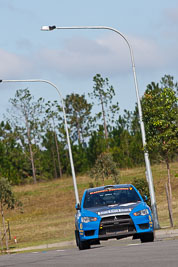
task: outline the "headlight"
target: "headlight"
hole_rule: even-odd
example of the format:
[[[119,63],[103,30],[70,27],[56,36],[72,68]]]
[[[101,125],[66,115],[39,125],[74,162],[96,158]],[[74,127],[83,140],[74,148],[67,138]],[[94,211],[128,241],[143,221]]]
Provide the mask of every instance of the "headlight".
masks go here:
[[[97,218],[95,217],[81,217],[81,222],[86,223],[97,221]]]
[[[139,210],[141,211],[136,212],[132,215],[137,216],[143,215],[142,216],[150,214],[149,213],[148,209],[142,209],[144,210]]]

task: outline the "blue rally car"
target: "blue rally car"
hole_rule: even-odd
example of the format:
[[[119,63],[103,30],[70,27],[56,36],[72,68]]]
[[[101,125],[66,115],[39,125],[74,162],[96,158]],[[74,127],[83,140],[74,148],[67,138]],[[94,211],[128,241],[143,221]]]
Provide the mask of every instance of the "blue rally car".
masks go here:
[[[112,185],[93,188],[85,190],[81,201],[81,205],[76,205],[77,212],[75,216],[75,229],[76,243],[80,250],[89,249],[91,244],[99,244],[101,240],[107,240],[111,238],[121,239],[132,235],[134,239],[139,239],[143,242],[154,242],[154,232],[152,214],[150,209],[136,188],[130,184],[123,184],[121,185]]]

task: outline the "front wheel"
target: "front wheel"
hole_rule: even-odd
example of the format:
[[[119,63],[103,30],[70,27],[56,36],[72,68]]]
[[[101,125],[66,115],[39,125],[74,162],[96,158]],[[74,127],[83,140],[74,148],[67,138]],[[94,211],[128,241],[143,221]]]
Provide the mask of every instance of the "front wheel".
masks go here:
[[[79,250],[90,249],[90,245],[89,241],[82,241],[80,240],[79,231],[75,230],[76,244],[78,246]]]
[[[154,233],[153,232],[151,233],[146,233],[141,235],[140,238],[141,242],[144,243],[149,242],[153,242],[154,240]]]

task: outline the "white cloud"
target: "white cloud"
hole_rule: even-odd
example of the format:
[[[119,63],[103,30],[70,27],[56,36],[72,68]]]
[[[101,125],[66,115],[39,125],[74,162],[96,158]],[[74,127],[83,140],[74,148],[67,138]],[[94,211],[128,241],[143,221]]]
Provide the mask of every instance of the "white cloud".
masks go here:
[[[9,77],[14,77],[19,75],[20,76],[32,69],[32,62],[26,59],[21,56],[17,55],[13,53],[8,52],[4,50],[0,49],[0,56],[1,60],[0,69],[0,73],[1,79]]]
[[[146,39],[140,38],[131,37],[132,46],[134,51],[136,63],[137,64],[139,68],[144,69],[142,70],[156,69],[160,68],[168,63],[167,60],[164,55],[164,51],[162,51],[162,49],[155,41]]]
[[[118,36],[109,35],[105,35],[95,40],[91,40],[82,38],[78,39],[70,39],[65,42],[65,46],[61,49],[54,50],[50,49],[44,49],[40,52],[39,56],[39,60],[43,68],[52,69],[65,75],[81,76],[86,74],[95,73],[107,73],[113,75],[120,73],[122,74],[127,73],[131,68],[131,60],[129,50],[127,45],[123,39]],[[135,60],[136,66],[142,70],[142,71],[147,70],[159,68],[167,64],[168,63],[163,51],[159,47],[153,40],[143,39],[130,36],[129,39],[133,49]]]
[[[58,50],[44,49],[41,52],[39,56],[43,66],[47,66],[48,70],[50,68],[66,75],[73,75],[71,76],[80,75],[84,75],[88,73],[93,73],[99,72],[105,69],[108,69],[111,62],[111,56],[110,50],[107,46],[103,47],[95,41],[84,39],[69,39],[64,48]]]
[[[160,49],[156,43],[152,40],[130,36],[126,36],[127,39],[132,48],[136,64],[139,68],[143,68],[146,69],[160,67],[163,63],[164,59],[163,61],[162,53]],[[112,54],[112,57],[115,57],[118,62],[121,61],[122,63],[121,68],[126,69],[128,69],[128,59],[129,61],[129,65],[131,59],[128,46],[126,42],[119,36],[108,36],[108,37],[104,39],[99,41],[101,44],[105,45],[109,48],[110,46],[110,50]]]
[[[104,35],[95,40],[83,38],[73,38],[66,40],[62,48],[57,49],[45,48],[34,51],[29,48],[27,56],[17,55],[0,49],[1,64],[0,69],[1,76],[23,76],[30,77],[30,75],[34,77],[38,76],[40,74],[48,73],[53,73],[71,78],[83,79],[87,76],[93,77],[97,72],[111,77],[131,73],[131,60],[129,50],[127,44],[120,36],[110,34]],[[163,69],[177,63],[174,48],[165,50],[164,46],[160,46],[156,41],[147,39],[130,36],[127,36],[128,39],[133,49],[136,67],[139,72],[146,72]],[[27,47],[30,43],[26,39],[24,43],[19,44]]]

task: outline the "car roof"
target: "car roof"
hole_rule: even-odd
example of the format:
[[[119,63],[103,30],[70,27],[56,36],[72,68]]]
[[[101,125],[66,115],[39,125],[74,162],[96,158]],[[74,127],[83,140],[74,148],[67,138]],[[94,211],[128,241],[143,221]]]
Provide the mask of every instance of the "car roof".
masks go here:
[[[132,185],[130,184],[119,184],[115,185],[108,185],[99,187],[91,188],[90,188],[85,191],[89,192],[102,191],[100,190],[112,189],[119,188],[132,187]]]

